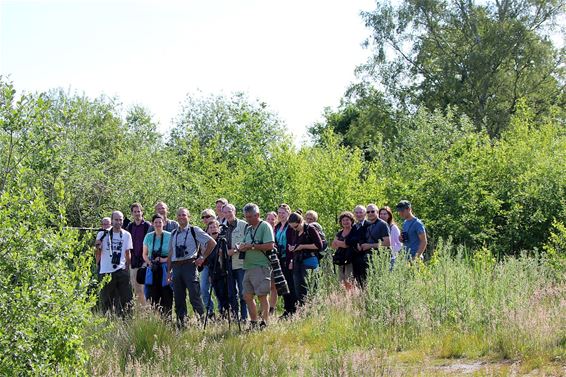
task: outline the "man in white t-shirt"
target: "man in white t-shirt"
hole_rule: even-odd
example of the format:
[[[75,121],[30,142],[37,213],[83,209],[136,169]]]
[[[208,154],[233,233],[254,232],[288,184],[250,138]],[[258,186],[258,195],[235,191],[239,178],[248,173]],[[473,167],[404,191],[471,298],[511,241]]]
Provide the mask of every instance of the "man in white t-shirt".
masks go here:
[[[110,310],[114,311],[118,315],[123,316],[129,312],[133,298],[132,289],[129,276],[130,254],[132,247],[132,239],[130,233],[121,228],[125,217],[120,211],[114,211],[111,218],[112,222],[112,228],[107,230],[100,231],[97,236],[96,240],[97,258],[100,262],[99,271],[101,278],[105,275],[111,275],[111,280],[101,289],[101,307],[103,312]]]

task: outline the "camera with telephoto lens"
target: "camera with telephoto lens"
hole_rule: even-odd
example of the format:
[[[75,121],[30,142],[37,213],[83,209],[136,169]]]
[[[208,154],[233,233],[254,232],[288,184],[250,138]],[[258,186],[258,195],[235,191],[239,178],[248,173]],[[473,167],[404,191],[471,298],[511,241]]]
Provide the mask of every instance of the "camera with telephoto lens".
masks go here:
[[[271,263],[273,279],[278,295],[285,295],[290,293],[288,285],[283,273],[281,267],[279,259],[277,255],[277,249],[272,249],[267,255],[267,256]]]
[[[151,266],[151,270],[153,274],[155,274],[159,272],[161,267],[161,263],[156,260],[160,257],[158,256],[152,260]]]
[[[401,233],[403,240],[404,243],[408,242],[409,240],[408,232],[403,231],[402,233],[401,231]]]
[[[177,259],[183,258],[184,257],[188,254],[186,245],[176,245],[175,250],[175,255]]]

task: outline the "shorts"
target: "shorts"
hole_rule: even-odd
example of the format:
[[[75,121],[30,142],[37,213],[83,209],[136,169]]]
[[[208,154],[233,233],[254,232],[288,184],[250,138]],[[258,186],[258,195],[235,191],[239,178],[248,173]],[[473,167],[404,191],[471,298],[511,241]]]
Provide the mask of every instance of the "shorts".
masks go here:
[[[251,269],[245,270],[243,282],[243,294],[251,294],[259,296],[265,296],[269,294],[271,289],[271,268],[267,267],[256,267]]]
[[[340,282],[352,281],[354,280],[353,269],[353,265],[352,263],[348,263],[348,264],[340,266],[336,266],[339,272],[339,278]]]

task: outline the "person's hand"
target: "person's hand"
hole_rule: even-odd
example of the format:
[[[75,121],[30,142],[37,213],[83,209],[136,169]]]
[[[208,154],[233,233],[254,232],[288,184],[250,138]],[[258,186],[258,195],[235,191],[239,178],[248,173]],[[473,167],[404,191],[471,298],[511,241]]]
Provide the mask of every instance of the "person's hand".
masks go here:
[[[204,263],[205,259],[201,256],[200,257],[196,259],[195,264],[197,267],[201,267]]]
[[[399,242],[403,243],[404,241],[403,236],[401,233],[399,236]]]
[[[293,270],[293,266],[294,264],[292,258],[289,263],[288,268],[289,270]]]
[[[296,246],[294,245],[289,245],[288,248],[288,250],[292,252],[296,250]]]
[[[170,284],[172,281],[172,274],[169,272],[167,272],[167,275],[166,280],[167,284]]]
[[[227,253],[229,257],[230,256],[233,256],[236,252],[236,250],[234,249],[228,249]]]
[[[365,243],[361,245],[361,251],[365,251],[370,249],[370,248],[369,244]]]
[[[252,244],[244,243],[243,243],[239,245],[238,250],[244,252],[250,250],[252,248]]]

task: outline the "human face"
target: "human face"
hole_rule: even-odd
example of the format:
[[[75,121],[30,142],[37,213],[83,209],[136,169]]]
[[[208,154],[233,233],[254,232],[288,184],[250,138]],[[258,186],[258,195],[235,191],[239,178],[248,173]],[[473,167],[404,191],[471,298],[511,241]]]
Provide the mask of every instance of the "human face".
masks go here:
[[[217,236],[219,232],[219,228],[216,222],[213,222],[208,225],[207,233],[212,236]]]
[[[389,223],[390,219],[389,218],[389,213],[385,210],[381,210],[379,213],[379,217],[386,222]]]
[[[184,228],[185,227],[187,226],[188,222],[188,213],[186,210],[182,210],[177,213],[177,220],[180,226]]]
[[[118,213],[114,213],[112,217],[112,227],[117,231],[121,229],[123,222],[124,218],[122,214]]]
[[[298,231],[300,226],[300,223],[289,223],[289,226],[296,231]]]
[[[257,225],[259,221],[259,213],[255,214],[245,212],[244,214],[247,223],[253,226]]]
[[[157,213],[165,217],[167,216],[167,208],[163,203],[159,203],[155,208],[156,213]]]
[[[224,205],[225,204],[220,201],[216,203],[215,211],[218,216],[221,216],[223,214],[222,209]]]
[[[305,216],[305,220],[307,224],[310,224],[316,222],[316,220],[312,214],[308,214]]]
[[[412,211],[408,208],[403,208],[405,209],[398,210],[399,216],[404,219],[406,219],[410,217],[410,212]]]
[[[162,219],[160,218],[156,218],[153,222],[153,227],[155,228],[156,232],[161,233],[163,229],[164,224]]]
[[[206,226],[207,225],[212,221],[215,220],[214,216],[211,215],[207,213],[203,213],[201,216],[201,218]]]
[[[341,224],[342,228],[350,228],[352,226],[352,222],[350,218],[346,216],[344,216],[341,220]]]
[[[268,214],[266,217],[266,222],[267,222],[273,227],[275,227],[275,225],[277,218],[274,214]]]
[[[230,207],[225,207],[222,209],[222,213],[223,213],[225,219],[230,222],[234,221],[235,217],[234,209],[233,211]]]
[[[364,209],[362,208],[356,208],[354,211],[354,213],[355,217],[358,222],[362,222],[366,217],[366,213]]]
[[[288,220],[289,214],[284,208],[279,208],[278,211],[278,216],[279,222],[285,223]]]
[[[104,229],[108,229],[112,227],[112,223],[111,219],[107,218],[105,218],[101,220],[101,228]]]
[[[378,216],[377,211],[378,211],[377,207],[371,205],[367,207],[367,212],[366,210],[368,220],[371,222],[374,222],[377,218]]]
[[[133,207],[131,212],[134,219],[134,220],[138,221],[142,220],[143,216],[143,213],[141,209],[137,206],[135,207]]]

